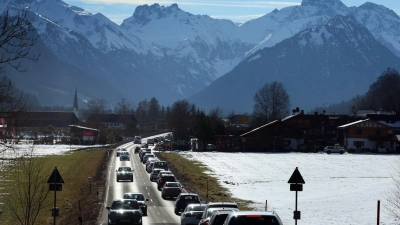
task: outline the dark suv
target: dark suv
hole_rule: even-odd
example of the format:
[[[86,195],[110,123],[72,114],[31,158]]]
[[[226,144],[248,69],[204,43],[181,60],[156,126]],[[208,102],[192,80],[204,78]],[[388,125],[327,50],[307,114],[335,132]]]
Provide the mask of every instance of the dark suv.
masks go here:
[[[111,206],[107,206],[108,211],[108,224],[111,225],[124,223],[125,224],[142,224],[142,212],[136,199],[114,199]]]
[[[179,215],[179,213],[183,212],[188,204],[197,203],[201,203],[201,200],[197,194],[193,193],[180,193],[175,202],[175,206],[174,211],[176,215]]]
[[[163,187],[166,182],[177,182],[176,177],[172,174],[163,174],[158,178],[157,183],[157,189],[159,190]]]

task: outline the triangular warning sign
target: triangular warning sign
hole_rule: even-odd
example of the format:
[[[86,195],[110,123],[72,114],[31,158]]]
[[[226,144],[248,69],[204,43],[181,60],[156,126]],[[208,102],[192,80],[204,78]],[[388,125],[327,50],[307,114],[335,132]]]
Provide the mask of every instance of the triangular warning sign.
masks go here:
[[[64,183],[64,181],[59,172],[57,169],[57,167],[55,167],[55,168],[48,180],[47,183]]]
[[[295,184],[305,184],[305,182],[297,167],[296,168],[289,180],[288,183]]]

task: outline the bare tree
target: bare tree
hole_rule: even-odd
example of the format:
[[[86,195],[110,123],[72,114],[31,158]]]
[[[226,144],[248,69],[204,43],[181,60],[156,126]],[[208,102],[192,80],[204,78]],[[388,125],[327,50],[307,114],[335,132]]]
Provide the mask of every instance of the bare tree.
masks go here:
[[[193,110],[195,107],[185,100],[179,100],[181,101],[176,101],[172,106],[169,112],[167,109],[167,116],[166,114],[167,124],[169,128],[174,130],[174,137],[180,138],[183,139],[188,138],[189,134],[189,131],[195,116]]]
[[[156,119],[158,119],[160,114],[160,107],[159,103],[157,99],[153,97],[150,101],[149,104],[149,109],[148,116],[149,114],[149,119],[153,121]]]
[[[393,186],[390,190],[387,195],[387,200],[388,204],[386,208],[387,212],[397,220],[400,220],[400,164],[398,164],[398,167],[394,169],[394,173],[392,175]]]
[[[40,55],[31,54],[31,49],[36,42],[39,36],[32,25],[35,15],[29,11],[29,8],[15,9],[6,8],[0,16],[0,72],[6,72],[5,68],[7,65],[21,72],[26,71],[21,64],[23,59],[37,61]],[[0,118],[9,124],[13,123],[13,125],[17,126],[14,119],[21,115],[26,109],[26,102],[22,93],[16,90],[10,79],[4,76],[0,80]],[[3,146],[1,151],[5,151],[13,147],[8,144],[2,144]]]
[[[271,83],[273,84],[266,84],[255,94],[254,99],[255,102],[253,112],[253,120],[259,125],[270,122],[288,115],[289,113],[289,108],[290,104],[289,99],[287,92],[282,83],[276,82]]]
[[[31,225],[35,224],[35,222],[39,213],[43,208],[45,200],[48,194],[48,189],[47,178],[51,173],[50,168],[46,168],[44,163],[45,157],[35,157],[33,154],[33,146],[29,155],[19,158],[16,162],[15,172],[17,175],[8,196],[5,200],[6,214],[8,214],[11,219],[11,221],[4,221],[8,224],[12,221],[12,224]]]
[[[19,71],[26,71],[26,69],[23,69],[21,65],[21,59],[26,59],[30,60],[37,61],[40,55],[31,54],[30,50],[36,42],[39,36],[32,25],[34,18],[35,14],[31,13],[29,7],[21,9],[10,10],[10,8],[6,8],[0,17],[0,66],[1,64],[0,70],[4,68],[4,64],[7,64]]]
[[[215,134],[225,134],[225,127],[223,119],[223,110],[218,107],[213,109],[211,109],[208,114],[208,115],[210,122],[210,123]]]
[[[127,99],[123,98],[120,103],[119,101],[117,104],[117,107],[115,107],[115,110],[117,114],[123,114],[125,115],[133,113],[131,111],[130,104],[125,100]]]
[[[105,113],[106,109],[106,106],[107,102],[103,99],[92,99],[88,101],[88,113],[91,114],[101,114]]]
[[[148,121],[149,107],[149,103],[146,99],[140,102],[139,103],[135,113],[136,119],[137,117],[138,122],[143,123]]]

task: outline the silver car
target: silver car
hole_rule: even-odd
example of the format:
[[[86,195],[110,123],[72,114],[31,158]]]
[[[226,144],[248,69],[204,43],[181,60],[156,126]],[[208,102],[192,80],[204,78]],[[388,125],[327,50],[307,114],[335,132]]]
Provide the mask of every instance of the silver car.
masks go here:
[[[196,224],[198,224],[206,206],[206,204],[203,204],[200,203],[196,204],[189,204],[182,213],[181,216],[181,225]]]

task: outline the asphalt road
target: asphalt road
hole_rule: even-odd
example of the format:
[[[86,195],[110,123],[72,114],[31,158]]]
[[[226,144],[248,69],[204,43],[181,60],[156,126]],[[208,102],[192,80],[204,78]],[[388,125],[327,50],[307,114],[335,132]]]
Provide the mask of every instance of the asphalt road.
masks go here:
[[[108,211],[105,207],[111,205],[113,199],[122,198],[124,193],[129,192],[141,192],[148,200],[148,209],[147,216],[143,216],[143,225],[156,225],[160,224],[167,225],[180,225],[180,217],[174,214],[174,200],[165,200],[161,198],[161,192],[157,190],[156,182],[151,182],[149,178],[149,174],[146,172],[145,167],[140,161],[138,154],[134,154],[134,147],[138,146],[131,143],[120,146],[120,148],[126,148],[130,154],[130,161],[119,161],[119,157],[116,157],[115,151],[113,151],[113,156],[110,160],[107,177],[107,185],[106,190],[105,203],[100,216],[99,224],[104,225],[108,224]],[[116,170],[121,166],[130,166],[134,171],[134,182],[124,181],[116,182]],[[146,139],[142,139],[142,143],[145,143]]]

